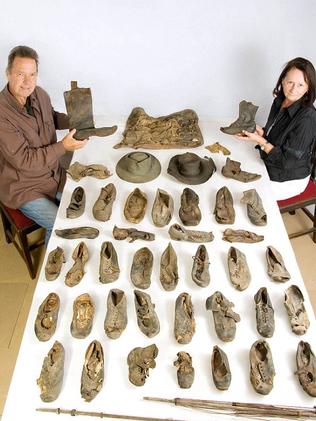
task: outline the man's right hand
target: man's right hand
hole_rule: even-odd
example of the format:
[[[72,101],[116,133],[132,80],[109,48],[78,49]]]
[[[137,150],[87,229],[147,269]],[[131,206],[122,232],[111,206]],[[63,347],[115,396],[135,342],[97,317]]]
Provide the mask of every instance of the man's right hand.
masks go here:
[[[66,151],[74,151],[74,150],[83,148],[87,143],[88,141],[88,139],[80,140],[78,140],[73,137],[76,131],[76,129],[72,129],[61,141]]]

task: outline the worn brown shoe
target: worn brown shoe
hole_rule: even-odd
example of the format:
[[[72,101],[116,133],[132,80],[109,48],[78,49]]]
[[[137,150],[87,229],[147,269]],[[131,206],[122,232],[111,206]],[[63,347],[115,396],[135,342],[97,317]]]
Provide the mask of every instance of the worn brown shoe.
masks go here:
[[[157,345],[153,344],[144,348],[138,347],[135,348],[128,354],[127,361],[129,369],[129,378],[130,382],[136,386],[141,386],[145,384],[146,379],[149,375],[149,368],[155,368],[156,366],[155,358],[156,358],[158,354],[158,350]]]
[[[233,204],[233,198],[228,188],[225,186],[218,190],[216,197],[216,202],[214,210],[214,213],[216,221],[221,224],[234,224],[235,220],[235,212]]]
[[[78,187],[76,188],[75,188],[72,194],[70,202],[66,210],[66,217],[72,219],[77,218],[83,214],[85,209],[86,198],[84,189],[82,187]]]
[[[134,242],[136,240],[150,241],[154,241],[155,237],[155,234],[143,231],[140,231],[134,228],[120,228],[116,226],[114,226],[113,231],[113,237],[117,240],[123,240],[127,239],[130,243]]]
[[[267,215],[263,207],[262,201],[260,197],[255,189],[251,189],[243,192],[243,196],[241,199],[241,203],[247,204],[247,214],[250,220],[254,225],[261,226],[265,226],[267,223]]]
[[[241,251],[234,247],[230,247],[228,254],[228,258],[227,260],[228,264],[228,268],[231,282],[236,289],[241,291],[246,289],[248,287],[251,280],[251,276],[247,262],[245,254],[241,252]]]
[[[256,319],[257,329],[260,334],[264,337],[269,338],[273,336],[275,328],[274,315],[274,310],[268,293],[266,288],[262,286],[257,292],[254,297],[256,308]]]
[[[250,380],[256,392],[263,395],[267,395],[272,390],[273,386],[273,380],[275,375],[275,371],[273,362],[272,355],[270,348],[268,344],[265,340],[257,340],[252,346],[250,350]]]
[[[99,277],[100,283],[110,283],[116,281],[119,277],[120,271],[117,254],[115,249],[113,245],[110,241],[105,241],[102,245],[100,255]]]
[[[116,189],[113,183],[108,183],[105,187],[101,188],[100,194],[94,205],[92,210],[94,218],[100,221],[104,222],[109,220],[111,216],[113,204],[116,198]]]
[[[287,311],[292,330],[294,334],[301,335],[305,334],[310,324],[306,310],[304,304],[304,298],[302,293],[298,286],[292,284],[285,292],[284,304]]]
[[[192,386],[194,379],[195,371],[193,366],[192,365],[192,359],[190,355],[186,352],[177,352],[177,357],[178,357],[176,361],[174,361],[174,365],[177,369],[177,377],[180,388],[188,389]]]
[[[124,215],[128,222],[137,224],[143,220],[145,213],[147,205],[147,195],[138,188],[135,188],[132,193],[128,195],[124,208]]]
[[[40,397],[43,402],[51,402],[57,399],[60,393],[62,387],[64,372],[64,365],[65,353],[64,348],[60,342],[55,341],[52,347],[49,351],[47,355],[44,359],[41,371],[40,376],[37,380],[37,383],[41,390],[41,394]]]
[[[170,241],[168,245],[161,257],[160,266],[160,281],[163,287],[167,291],[171,291],[175,289],[178,283],[179,276],[178,273],[177,255]]]
[[[220,130],[224,133],[231,135],[241,134],[243,130],[254,133],[256,129],[255,116],[257,111],[259,107],[250,102],[243,100],[239,104],[239,115],[237,119],[227,127],[221,127]]]
[[[78,284],[82,279],[84,275],[84,267],[89,258],[88,248],[84,242],[80,242],[76,247],[73,252],[72,257],[74,261],[74,264],[67,274],[66,273],[65,283],[67,286],[72,287]]]
[[[51,281],[55,280],[59,275],[61,270],[62,264],[65,263],[65,258],[63,249],[59,247],[55,247],[57,248],[53,250],[49,253],[45,267],[45,276],[46,280]]]
[[[153,265],[153,255],[151,251],[146,247],[144,247],[138,250],[137,250],[133,257],[133,261],[130,274],[131,280],[134,286],[141,289],[146,289],[150,286],[151,282],[151,277]]]
[[[215,345],[213,348],[211,359],[211,363],[212,375],[214,383],[217,389],[222,390],[228,390],[231,382],[231,373],[228,359],[226,353],[222,349]]]
[[[76,298],[73,304],[73,316],[70,329],[73,337],[80,339],[87,337],[90,333],[92,329],[93,321],[95,310],[92,298],[89,294],[86,293],[81,295]]]
[[[126,299],[124,291],[117,289],[110,289],[107,300],[107,311],[104,323],[104,329],[107,336],[112,339],[116,339],[120,337],[127,325],[127,306]]]
[[[163,190],[158,188],[156,194],[156,195],[151,214],[154,225],[158,227],[163,227],[169,224],[173,215],[174,205],[173,199],[167,192]]]
[[[188,230],[182,227],[178,224],[174,224],[169,228],[168,232],[171,239],[179,241],[185,241],[201,243],[213,241],[214,237],[212,232],[199,231],[193,230]]]
[[[55,293],[50,293],[42,303],[39,308],[37,316],[35,322],[35,333],[37,337],[40,341],[46,341],[50,339],[53,335],[55,333],[60,305],[60,301],[59,296]]]
[[[193,190],[189,188],[185,188],[182,193],[181,198],[181,205],[179,211],[179,216],[182,222],[186,226],[194,226],[198,225],[202,218],[201,211],[199,207],[199,197]]]
[[[56,229],[55,232],[56,235],[65,239],[76,239],[83,238],[92,239],[96,238],[99,234],[99,230],[95,228],[91,227],[75,227],[77,228],[62,229],[60,230]]]
[[[85,359],[82,372],[81,381],[81,396],[85,401],[90,402],[98,394],[101,389],[103,385],[104,377],[104,356],[102,347],[100,343],[95,339],[88,347],[85,355]]]
[[[137,322],[140,329],[146,336],[150,338],[155,336],[159,333],[160,329],[160,325],[159,320],[156,313],[154,309],[155,305],[151,301],[150,295],[138,290],[134,290],[134,299],[135,307],[137,318]]]
[[[316,397],[316,359],[314,354],[309,343],[308,342],[300,341],[297,348],[296,361],[297,366],[297,370],[295,373],[298,377],[301,385],[304,391],[312,397]]]
[[[280,282],[285,282],[291,278],[291,277],[284,264],[284,263],[283,259],[281,255],[275,248],[271,246],[267,246],[266,254],[268,275],[275,281]]]
[[[182,344],[186,344],[190,343],[195,332],[195,324],[196,326],[194,315],[193,305],[191,300],[191,296],[187,293],[181,293],[177,298],[175,306],[174,336],[178,343]]]
[[[204,245],[200,245],[197,250],[196,254],[193,258],[193,265],[191,273],[192,279],[197,285],[201,287],[205,287],[209,285],[210,281],[209,264],[209,258],[206,247]]]
[[[240,162],[231,160],[230,158],[227,158],[225,166],[222,169],[222,175],[228,178],[230,178],[243,182],[250,182],[255,181],[261,178],[261,175],[244,171],[240,168],[241,164]]]
[[[254,243],[263,241],[264,240],[264,236],[262,235],[258,235],[252,232],[244,230],[234,230],[229,228],[224,231],[222,239],[225,241],[232,242]]]
[[[90,176],[99,179],[103,179],[107,178],[112,175],[110,172],[104,165],[100,164],[95,164],[85,165],[78,163],[80,162],[76,162],[69,166],[69,167],[66,172],[74,181],[80,181],[82,177]]]

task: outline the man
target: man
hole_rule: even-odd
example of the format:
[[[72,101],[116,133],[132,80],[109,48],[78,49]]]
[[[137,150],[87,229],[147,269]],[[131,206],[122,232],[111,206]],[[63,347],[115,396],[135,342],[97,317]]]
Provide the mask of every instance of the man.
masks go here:
[[[43,89],[36,85],[38,73],[38,55],[34,49],[24,46],[19,46],[10,51],[6,72],[8,83],[0,93],[0,201],[5,205],[12,208],[19,209],[26,215],[46,229],[45,243],[47,244],[52,230],[57,212],[62,190],[65,182],[65,172],[58,161],[68,151],[72,151],[86,146],[87,140],[79,141],[73,138],[75,128],[57,143],[56,130],[69,128],[67,115],[54,111],[48,95]]]

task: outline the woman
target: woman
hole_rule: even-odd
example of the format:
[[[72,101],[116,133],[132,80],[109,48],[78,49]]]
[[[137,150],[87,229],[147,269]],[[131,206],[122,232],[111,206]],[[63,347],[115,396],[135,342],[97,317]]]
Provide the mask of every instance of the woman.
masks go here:
[[[316,95],[316,74],[312,63],[305,59],[298,57],[287,63],[278,80],[273,92],[275,98],[265,127],[263,128],[257,125],[254,133],[243,131],[241,135],[234,136],[240,140],[255,143],[266,166],[275,192],[276,200],[282,200],[297,195],[304,191],[309,181],[312,167],[312,155],[316,138],[316,111],[313,105]]]

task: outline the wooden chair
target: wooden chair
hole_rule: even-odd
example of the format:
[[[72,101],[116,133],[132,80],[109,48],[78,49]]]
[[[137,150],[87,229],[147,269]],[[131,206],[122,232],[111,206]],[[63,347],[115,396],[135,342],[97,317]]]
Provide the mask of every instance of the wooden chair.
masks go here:
[[[7,243],[13,243],[14,245],[25,262],[32,280],[36,277],[38,268],[32,258],[31,251],[45,244],[42,236],[37,242],[30,243],[28,235],[37,230],[43,228],[27,217],[18,209],[12,209],[5,206],[0,202],[0,210],[5,236]]]

